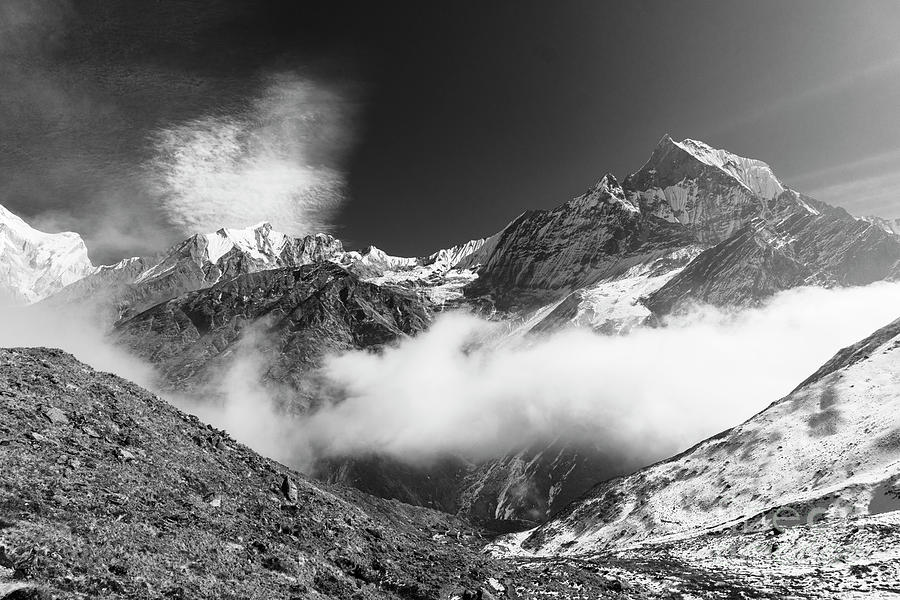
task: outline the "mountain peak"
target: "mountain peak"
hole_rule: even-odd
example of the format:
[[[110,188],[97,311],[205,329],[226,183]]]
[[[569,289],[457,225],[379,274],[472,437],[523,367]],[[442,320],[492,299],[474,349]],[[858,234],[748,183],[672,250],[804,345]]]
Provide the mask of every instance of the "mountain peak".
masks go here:
[[[686,152],[704,164],[717,169],[736,180],[755,194],[765,199],[772,199],[777,197],[785,191],[785,187],[776,177],[768,164],[760,160],[742,157],[722,149],[717,149],[702,141],[687,138],[680,142],[672,142],[673,145]]]
[[[618,206],[630,212],[639,212],[638,207],[628,199],[623,188],[613,173],[607,173],[584,194],[570,201],[568,206],[574,206],[581,209],[593,208],[598,206],[613,205]]]
[[[40,300],[95,271],[84,242],[78,234],[72,232],[46,233],[33,228],[22,219],[4,207],[0,205],[0,304],[28,304]]]
[[[221,228],[215,234],[205,234],[210,262],[215,263],[223,256],[235,248],[258,259],[270,255],[276,255],[280,252],[287,240],[287,235],[275,231],[270,223],[265,221],[244,229]]]

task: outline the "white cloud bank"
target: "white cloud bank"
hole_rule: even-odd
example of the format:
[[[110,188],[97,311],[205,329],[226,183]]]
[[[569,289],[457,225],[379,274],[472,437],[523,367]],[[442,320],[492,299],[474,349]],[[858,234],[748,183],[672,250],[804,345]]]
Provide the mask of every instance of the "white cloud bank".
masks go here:
[[[299,432],[317,452],[332,456],[378,452],[413,461],[425,461],[448,452],[480,459],[498,456],[542,440],[559,438],[591,442],[648,462],[659,459],[744,420],[794,388],[839,349],[856,342],[900,315],[900,283],[836,290],[805,288],[779,294],[763,307],[734,314],[711,308],[702,308],[659,329],[639,329],[623,337],[604,336],[584,330],[570,330],[499,346],[482,343],[496,326],[465,314],[447,314],[426,333],[379,354],[356,352],[330,359],[325,368],[328,378],[346,391],[346,398],[313,415],[299,425]]]
[[[266,220],[282,231],[298,234],[327,230],[333,213],[341,204],[343,197],[343,177],[340,171],[326,163],[335,163],[348,143],[351,105],[337,94],[313,82],[294,75],[283,74],[274,77],[247,110],[237,115],[203,117],[163,129],[155,137],[156,156],[149,166],[150,181],[161,198],[163,208],[172,222],[186,233],[217,230],[221,227],[244,227]]]
[[[575,329],[544,336],[510,340],[503,336],[504,326],[461,313],[442,315],[429,331],[380,353],[354,352],[330,358],[324,367],[327,385],[342,391],[342,397],[307,416],[284,413],[283,407],[290,402],[290,389],[263,382],[265,341],[254,327],[240,344],[222,378],[198,397],[186,399],[164,394],[175,404],[224,429],[259,452],[303,469],[319,458],[380,453],[413,463],[426,463],[449,453],[486,460],[551,439],[590,442],[634,463],[651,463],[742,421],[789,392],[841,348],[856,342],[900,316],[900,283],[880,283],[865,287],[833,290],[802,288],[779,294],[762,307],[735,313],[702,307],[657,329],[639,329],[618,338]],[[0,311],[0,346],[50,346],[65,349],[94,367],[119,374],[153,389],[155,370],[115,346],[94,327],[70,314],[31,309]]]

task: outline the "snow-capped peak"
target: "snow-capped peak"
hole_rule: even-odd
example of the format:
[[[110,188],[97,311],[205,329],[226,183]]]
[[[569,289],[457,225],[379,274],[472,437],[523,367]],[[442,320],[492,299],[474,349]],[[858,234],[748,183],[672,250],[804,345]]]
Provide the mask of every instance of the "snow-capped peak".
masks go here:
[[[767,163],[756,159],[742,157],[721,149],[716,149],[701,141],[687,138],[680,142],[676,142],[666,135],[667,141],[688,153],[704,164],[717,168],[737,180],[757,195],[766,199],[772,199],[777,197],[786,190],[783,184],[776,178],[772,169]]]
[[[87,249],[81,237],[73,232],[47,233],[34,229],[18,216],[0,205],[0,304],[27,304],[35,302],[82,278],[96,270],[89,259]]]
[[[223,256],[235,248],[251,257],[264,260],[268,257],[280,255],[288,238],[285,234],[275,231],[269,222],[262,222],[254,226],[242,229],[223,228],[214,233],[204,234],[207,244],[208,257],[210,262],[215,263]]]
[[[572,200],[570,204],[583,208],[591,208],[604,205],[614,205],[624,209],[630,212],[639,212],[638,207],[627,198],[624,190],[615,176],[611,173],[607,173],[584,194]]]

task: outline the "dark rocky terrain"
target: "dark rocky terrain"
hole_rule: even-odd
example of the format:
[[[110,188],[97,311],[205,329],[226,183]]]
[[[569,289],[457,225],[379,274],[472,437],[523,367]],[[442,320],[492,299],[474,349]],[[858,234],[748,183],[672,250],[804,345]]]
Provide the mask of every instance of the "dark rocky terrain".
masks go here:
[[[118,325],[114,333],[115,340],[158,367],[169,386],[181,390],[189,390],[216,377],[221,369],[228,365],[237,345],[252,326],[264,342],[258,349],[266,359],[266,379],[288,384],[312,400],[316,391],[315,370],[327,354],[353,349],[373,348],[423,330],[431,320],[429,305],[414,294],[396,291],[365,282],[339,265],[326,261],[297,268],[275,269],[246,274],[160,304]]]
[[[430,321],[432,307],[422,297],[401,289],[377,286],[332,263],[318,263],[294,269],[269,270],[241,276],[161,304],[119,324],[115,331],[116,340],[136,355],[151,362],[165,377],[165,388],[179,392],[206,391],[231,365],[249,330],[255,342],[253,350],[265,365],[260,384],[287,385],[291,393],[281,394],[285,411],[306,412],[325,400],[339,398],[340,391],[327,388],[317,370],[326,355],[354,349],[374,350],[425,329]],[[312,473],[321,480],[352,485],[369,493],[466,516],[500,532],[539,523],[589,488],[599,477],[616,475],[640,465],[622,464],[603,452],[589,448],[570,448],[560,444],[529,449],[501,460],[475,463],[450,455],[429,466],[414,466],[383,456],[345,458],[328,456],[314,463]]]
[[[496,562],[478,555],[478,533],[450,515],[370,497],[354,490],[311,483],[304,476],[260,456],[218,431],[179,411],[131,383],[114,376],[94,371],[60,351],[43,349],[0,349],[0,577],[8,576],[7,584],[36,586],[50,596],[73,598],[441,598],[486,586],[488,577],[504,578]]]

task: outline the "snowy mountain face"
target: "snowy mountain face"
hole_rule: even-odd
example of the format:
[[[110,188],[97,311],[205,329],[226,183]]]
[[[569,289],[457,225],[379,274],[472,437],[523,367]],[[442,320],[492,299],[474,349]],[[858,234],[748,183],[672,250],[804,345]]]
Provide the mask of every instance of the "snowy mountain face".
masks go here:
[[[174,246],[160,257],[130,259],[113,266],[106,267],[45,301],[44,305],[73,307],[80,304],[86,311],[99,313],[101,322],[109,324],[138,313],[156,304],[195,290],[203,289],[238,275],[335,259],[344,253],[340,241],[324,234],[294,238],[273,230],[270,224],[263,223],[247,229],[222,229],[212,234],[197,234]]]
[[[673,225],[655,217],[645,217],[612,175],[607,175],[584,194],[553,210],[525,212],[497,235],[491,251],[484,259],[477,278],[466,290],[468,297],[489,296],[500,309],[513,310],[541,305],[601,280],[611,280],[623,276],[633,267],[653,261],[693,243],[692,236],[682,227]]]
[[[812,213],[792,211],[786,202],[780,210],[773,211],[768,220],[756,217],[727,240],[703,252],[683,270],[643,299],[643,304],[654,314],[663,315],[684,304],[698,301],[718,305],[744,306],[756,303],[777,292],[802,285],[843,286],[863,285],[900,276],[900,245],[897,238],[870,224],[840,213]],[[796,194],[789,191],[782,196]]]
[[[643,168],[627,178],[625,184],[631,198],[644,212],[687,227],[701,243],[718,243],[728,238],[753,217],[766,216],[769,202],[779,197],[785,190],[768,165],[760,161],[736,156],[723,150],[716,150],[703,143],[688,139],[678,143],[665,135]]]
[[[469,260],[484,244],[486,240],[475,240],[420,258],[395,257],[373,246],[361,252],[344,250],[341,241],[327,234],[292,237],[277,231],[267,222],[245,229],[221,229],[215,233],[197,234],[174,246],[160,256],[128,259],[115,265],[104,267],[44,301],[45,306],[72,308],[77,307],[97,316],[101,323],[110,324],[137,314],[154,305],[244,274],[325,262],[338,264],[368,281],[381,285],[416,289],[439,305],[461,298],[463,287],[475,278],[473,267],[456,268],[457,264]]]
[[[87,249],[79,234],[68,232],[49,234],[34,229],[21,219],[0,205],[0,306],[30,304],[50,295],[96,270],[89,260]]]
[[[477,279],[465,288],[470,299],[487,299],[499,309],[536,316],[536,332],[570,324],[586,324],[606,332],[621,332],[693,301],[736,306],[751,305],[780,290],[801,285],[858,285],[897,276],[900,271],[900,245],[887,220],[856,219],[844,211],[785,188],[765,162],[738,156],[694,140],[675,141],[665,135],[641,170],[627,177],[621,186],[609,175],[584,195],[550,211],[528,211],[491,239],[497,241],[483,254]]]
[[[546,555],[594,553],[605,548],[617,548],[689,538],[715,531],[768,531],[845,517],[877,514],[900,509],[900,463],[897,459],[900,442],[900,374],[896,368],[900,357],[900,319],[855,345],[844,349],[791,393],[745,423],[705,441],[681,455],[625,477],[602,483],[545,525],[511,540],[513,551]]]

